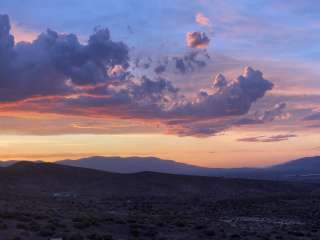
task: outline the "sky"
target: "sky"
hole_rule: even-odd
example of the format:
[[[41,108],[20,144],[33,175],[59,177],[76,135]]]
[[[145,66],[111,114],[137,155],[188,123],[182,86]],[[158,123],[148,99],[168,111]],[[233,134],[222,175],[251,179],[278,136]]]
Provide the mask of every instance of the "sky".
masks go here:
[[[66,0],[45,1],[39,0],[1,0],[0,5],[0,159],[52,160],[69,158],[73,159],[95,155],[112,156],[154,156],[202,166],[219,167],[266,166],[305,156],[320,155],[320,2],[316,0],[162,0]]]

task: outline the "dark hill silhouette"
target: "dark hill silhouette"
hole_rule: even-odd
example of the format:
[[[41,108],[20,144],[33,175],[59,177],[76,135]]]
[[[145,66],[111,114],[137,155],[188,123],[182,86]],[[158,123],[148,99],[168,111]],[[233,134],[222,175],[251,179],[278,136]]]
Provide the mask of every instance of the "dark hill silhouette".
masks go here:
[[[20,162],[8,167],[0,169],[0,192],[12,193],[27,195],[52,195],[58,192],[70,192],[81,195],[140,195],[144,196],[149,195],[156,196],[181,195],[185,194],[194,195],[202,195],[211,196],[216,199],[246,197],[259,197],[272,195],[272,196],[291,193],[310,191],[316,188],[312,185],[298,184],[256,180],[227,179],[214,177],[188,176],[148,172],[144,172],[133,174],[128,174],[112,173],[82,168],[66,166],[50,163],[42,163]]]

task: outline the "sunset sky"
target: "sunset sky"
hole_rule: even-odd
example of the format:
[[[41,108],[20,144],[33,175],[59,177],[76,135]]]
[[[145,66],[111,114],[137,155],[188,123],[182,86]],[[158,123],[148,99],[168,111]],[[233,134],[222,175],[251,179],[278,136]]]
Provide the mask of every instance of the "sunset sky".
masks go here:
[[[203,166],[220,167],[251,166],[265,166],[305,156],[320,155],[320,1],[316,0],[143,0],[57,0],[53,1],[33,0],[0,0],[0,159],[52,160],[70,158],[74,159],[92,155],[115,156],[154,156]]]

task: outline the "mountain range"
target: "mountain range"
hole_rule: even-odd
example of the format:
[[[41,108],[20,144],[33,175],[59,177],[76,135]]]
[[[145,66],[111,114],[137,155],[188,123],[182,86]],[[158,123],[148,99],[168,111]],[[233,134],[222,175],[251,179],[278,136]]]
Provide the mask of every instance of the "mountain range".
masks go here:
[[[83,158],[76,160],[65,160],[57,161],[54,163],[61,165],[85,168],[90,169],[118,173],[128,173],[151,172],[182,175],[214,176],[219,177],[244,178],[255,179],[278,180],[299,181],[320,182],[320,156],[302,158],[284,163],[272,166],[261,168],[209,168],[192,165],[169,160],[165,160],[153,157],[129,157],[125,158],[119,157],[109,157],[95,156],[93,157]],[[0,161],[0,167],[6,167],[21,161]]]

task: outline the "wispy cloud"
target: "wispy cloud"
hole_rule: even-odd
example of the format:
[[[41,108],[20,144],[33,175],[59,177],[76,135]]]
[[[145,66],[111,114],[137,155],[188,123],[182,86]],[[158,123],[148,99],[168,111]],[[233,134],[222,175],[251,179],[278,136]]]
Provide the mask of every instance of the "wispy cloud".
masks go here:
[[[247,142],[258,143],[258,142],[262,143],[275,142],[286,141],[292,138],[296,138],[298,136],[294,134],[278,134],[280,135],[266,136],[260,136],[250,137],[242,138],[238,139],[238,141],[243,142]]]
[[[315,112],[317,113],[313,113],[309,115],[304,118],[305,121],[313,121],[320,120],[320,112]]]

